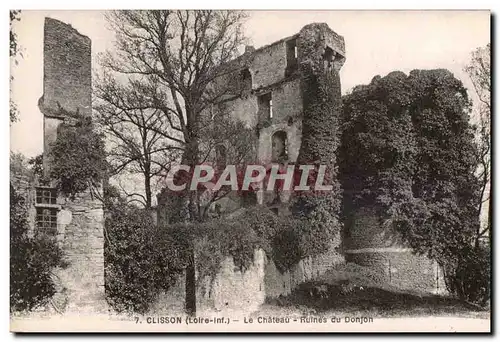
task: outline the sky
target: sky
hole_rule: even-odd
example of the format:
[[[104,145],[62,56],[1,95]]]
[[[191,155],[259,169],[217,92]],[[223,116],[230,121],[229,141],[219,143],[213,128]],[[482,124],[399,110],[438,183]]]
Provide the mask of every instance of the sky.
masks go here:
[[[490,42],[490,13],[486,11],[270,11],[250,11],[246,25],[246,33],[252,45],[257,48],[298,32],[303,26],[312,22],[325,22],[337,33],[344,37],[346,46],[346,61],[340,72],[343,93],[356,85],[369,83],[374,76],[379,75],[384,76],[395,69],[407,73],[414,69],[427,69],[444,68],[448,69],[464,82],[465,86],[472,91],[472,86],[463,69],[469,60],[471,51]],[[17,34],[23,57],[17,58],[18,64],[11,63],[11,74],[14,78],[11,84],[11,96],[18,106],[20,112],[19,121],[11,125],[11,150],[22,153],[29,157],[36,156],[42,152],[43,140],[43,117],[37,106],[38,100],[43,94],[43,25],[45,17],[51,17],[70,24],[81,33],[91,38],[92,46],[93,67],[97,68],[96,57],[100,53],[113,48],[114,35],[106,22],[103,11],[41,11],[27,10],[22,12],[20,21],[15,23],[14,30]]]

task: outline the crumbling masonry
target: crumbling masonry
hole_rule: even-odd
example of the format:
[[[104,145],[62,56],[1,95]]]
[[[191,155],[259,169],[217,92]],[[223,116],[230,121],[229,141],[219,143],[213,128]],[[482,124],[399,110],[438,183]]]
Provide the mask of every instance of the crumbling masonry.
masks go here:
[[[63,251],[63,258],[68,266],[54,271],[53,279],[56,285],[57,292],[49,305],[49,310],[61,313],[76,311],[81,314],[86,312],[91,313],[105,310],[104,283],[104,242],[103,238],[104,224],[103,204],[88,191],[78,195],[73,201],[59,195],[53,181],[49,181],[51,162],[49,155],[51,144],[57,137],[57,129],[61,123],[72,124],[78,116],[90,117],[92,113],[91,98],[91,39],[82,35],[69,25],[54,19],[46,18],[44,29],[44,65],[43,94],[38,103],[40,110],[44,116],[43,124],[44,130],[44,148],[43,152],[44,180],[36,179],[31,183],[26,195],[30,205],[30,225],[34,234],[41,231],[55,238]]]
[[[228,67],[238,70],[231,77],[235,82],[234,94],[228,94],[219,105],[219,109],[230,113],[232,118],[244,122],[246,126],[257,131],[257,145],[256,160],[263,165],[270,163],[297,163],[302,141],[304,111],[307,106],[311,106],[307,78],[309,73],[328,73],[335,78],[337,103],[341,101],[339,71],[345,61],[345,50],[344,39],[333,31],[325,24],[311,24],[304,27],[299,33],[258,49],[248,46],[243,55],[229,63]],[[206,307],[218,309],[230,308],[236,310],[240,307],[250,311],[262,304],[265,298],[287,294],[300,283],[317,278],[332,266],[349,261],[373,268],[385,277],[386,281],[397,287],[435,292],[444,288],[438,266],[426,258],[413,255],[409,249],[389,238],[393,234],[382,229],[375,215],[361,207],[354,215],[352,222],[344,223],[347,234],[335,238],[329,251],[319,256],[302,260],[289,271],[283,274],[278,271],[271,260],[266,260],[263,251],[256,251],[254,265],[243,274],[236,269],[230,258],[226,260],[220,273],[213,283],[211,291],[200,292],[197,297],[199,307]],[[287,202],[291,194],[282,194],[282,205],[275,205],[275,193],[259,193],[256,202],[260,205],[265,205],[277,212],[287,210]],[[244,199],[236,196],[228,196],[220,201],[222,212],[228,214],[247,204]],[[158,220],[160,225],[165,218],[164,198],[160,195],[158,199]],[[183,287],[182,282],[171,292],[179,294],[178,300],[182,301]],[[331,116],[339,116],[338,106],[332,110]],[[314,143],[313,136],[309,143]]]

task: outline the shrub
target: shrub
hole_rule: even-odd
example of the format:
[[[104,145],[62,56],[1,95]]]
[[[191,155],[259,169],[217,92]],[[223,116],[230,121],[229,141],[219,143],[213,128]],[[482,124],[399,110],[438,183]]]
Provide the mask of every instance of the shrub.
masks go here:
[[[62,259],[62,253],[54,239],[38,233],[35,237],[28,236],[28,231],[27,214],[23,197],[17,193],[11,184],[10,191],[10,250],[10,311],[29,311],[45,304],[55,293],[55,287],[52,277],[52,269],[58,266],[64,266]]]
[[[143,313],[147,312],[160,290],[167,290],[175,281],[177,275],[183,270],[185,257],[182,248],[167,234],[158,230],[149,212],[123,203],[117,203],[116,205],[108,208],[109,212],[105,222],[106,233],[105,246],[105,290],[108,303],[118,312],[132,312]]]
[[[300,244],[300,237],[298,234],[297,221],[290,219],[283,219],[280,228],[272,238],[272,258],[278,270],[283,273],[299,262],[303,257],[303,253]]]
[[[459,253],[460,257],[453,260],[445,260],[444,268],[445,274],[445,279],[448,291],[459,298],[467,301],[481,305],[485,305],[490,298],[491,268],[490,245],[481,245],[474,247],[468,245],[461,249]]]

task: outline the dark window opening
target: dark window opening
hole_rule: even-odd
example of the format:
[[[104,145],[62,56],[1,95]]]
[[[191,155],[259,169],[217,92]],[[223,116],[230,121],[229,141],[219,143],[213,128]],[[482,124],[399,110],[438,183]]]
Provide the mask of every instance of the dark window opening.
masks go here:
[[[240,76],[241,90],[244,91],[250,91],[252,88],[252,77],[250,72],[249,69],[245,69],[240,72]]]
[[[287,161],[288,157],[287,135],[286,132],[282,131],[277,131],[279,132],[274,133],[272,137],[272,161],[275,162],[283,162]]]
[[[36,204],[56,204],[57,202],[57,189],[53,188],[36,188]]]
[[[327,47],[323,55],[324,66],[325,70],[329,71],[330,70],[332,69],[335,55],[334,51],[329,47]]]
[[[266,94],[259,96],[258,100],[260,116],[263,120],[274,117],[273,116],[273,111],[272,94],[270,93],[266,93]]]
[[[57,232],[57,214],[58,210],[54,208],[36,208],[36,223],[37,233],[44,233],[50,235],[55,235]]]
[[[298,54],[296,42],[296,39],[293,39],[286,42],[286,76],[288,76],[292,74],[297,68],[298,64]]]

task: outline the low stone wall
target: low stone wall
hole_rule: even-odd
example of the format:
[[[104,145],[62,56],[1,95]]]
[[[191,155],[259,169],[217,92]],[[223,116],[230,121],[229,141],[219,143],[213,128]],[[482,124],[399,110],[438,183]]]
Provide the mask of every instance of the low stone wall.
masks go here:
[[[387,248],[376,250],[358,250],[346,254],[346,261],[351,262],[368,267],[378,272],[386,283],[401,289],[422,292],[440,294],[446,291],[442,269],[433,261],[426,257],[413,254],[410,249]]]
[[[377,215],[376,207],[361,207],[354,212],[347,226],[344,242],[346,261],[369,267],[383,275],[386,282],[401,289],[432,293],[443,293],[445,289],[444,279],[442,271],[435,262],[424,256],[415,255],[402,240],[401,236],[390,227],[384,226]]]
[[[102,203],[86,192],[72,201],[60,199],[61,209],[58,214],[58,241],[64,253],[64,260],[68,263],[67,267],[55,271],[56,281],[59,291],[55,298],[59,310],[85,312],[91,312],[102,311],[106,309],[104,289],[104,215]]]
[[[333,248],[320,256],[303,259],[289,271],[282,273],[278,271],[273,261],[267,258],[264,251],[260,249],[255,251],[253,264],[243,273],[234,265],[232,258],[228,257],[224,261],[220,271],[213,280],[206,278],[198,285],[197,298],[197,312],[218,311],[243,312],[247,313],[255,311],[265,302],[266,297],[276,297],[289,294],[295,287],[304,282],[320,276],[337,264],[344,262],[344,258]],[[185,297],[185,290],[184,275],[181,275],[177,283],[165,294],[161,294],[151,311],[157,314],[163,312],[168,313],[182,311]]]

